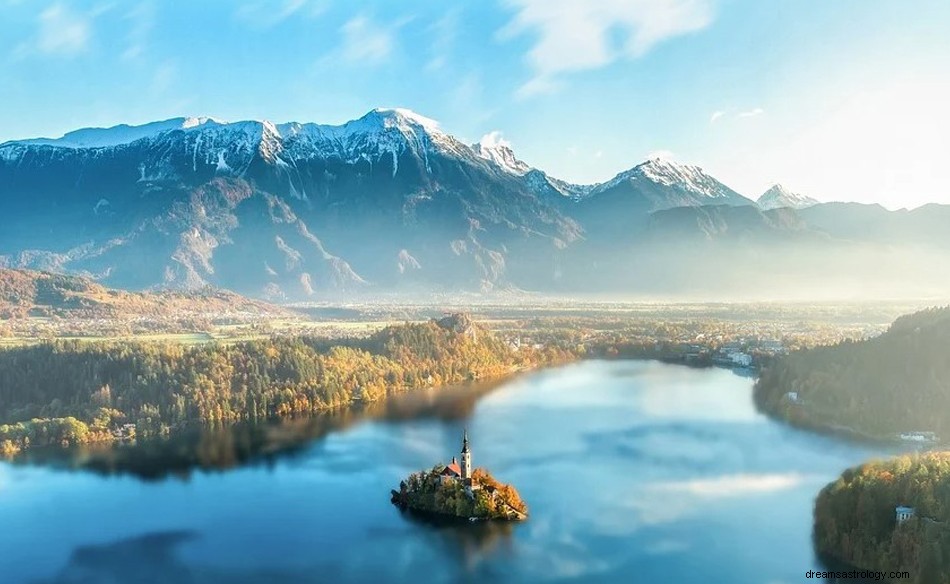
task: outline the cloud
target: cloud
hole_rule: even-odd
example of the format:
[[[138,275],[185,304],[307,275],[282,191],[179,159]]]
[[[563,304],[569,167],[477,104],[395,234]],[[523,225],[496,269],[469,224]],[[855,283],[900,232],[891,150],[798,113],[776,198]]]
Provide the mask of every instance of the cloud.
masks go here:
[[[764,114],[764,110],[758,107],[753,109],[745,111],[740,112],[735,116],[739,119],[756,117]]]
[[[328,8],[327,1],[299,0],[285,0],[277,2],[259,0],[242,4],[233,14],[236,19],[254,28],[264,29],[271,28],[280,24],[289,18],[295,16],[302,16],[312,18],[322,15]]]
[[[121,55],[123,61],[133,61],[139,58],[146,50],[150,33],[155,23],[155,6],[153,2],[140,2],[126,14],[124,18],[128,23],[127,46]]]
[[[668,493],[673,492],[683,493],[706,498],[714,498],[733,497],[763,493],[770,493],[795,488],[804,482],[805,477],[796,473],[770,474],[753,475],[747,474],[731,475],[677,482],[664,483],[653,485],[654,489]]]
[[[512,146],[510,142],[502,137],[502,132],[498,130],[494,130],[484,135],[479,141],[479,144],[484,148],[506,147],[511,148]]]
[[[55,56],[74,56],[86,50],[92,37],[92,23],[99,10],[84,14],[72,11],[67,5],[57,3],[48,7],[39,14],[37,31],[33,38],[17,47],[14,54],[21,57],[34,53]]]
[[[431,56],[426,65],[427,70],[434,71],[442,69],[447,63],[458,32],[460,17],[459,9],[447,11],[444,16],[430,25],[429,30],[432,39],[431,44]]]
[[[170,89],[177,78],[178,74],[178,69],[176,65],[170,61],[166,61],[157,67],[153,73],[151,78],[150,89],[152,93],[163,93]]]
[[[716,122],[725,115],[724,111],[719,110],[712,113],[709,120],[709,123],[712,124]]]
[[[647,160],[652,160],[659,159],[669,161],[673,161],[676,159],[676,155],[670,150],[661,149],[649,152],[646,157]]]
[[[534,42],[525,59],[535,75],[516,92],[520,98],[557,90],[557,78],[568,73],[604,67],[620,59],[632,59],[642,56],[657,44],[667,39],[705,28],[713,21],[712,0],[600,0],[596,2],[577,2],[573,0],[505,0],[515,11],[514,17],[499,32],[499,37],[505,40],[528,34],[534,36]]]
[[[351,63],[377,64],[386,61],[394,50],[396,33],[408,20],[402,20],[388,26],[380,25],[367,16],[361,15],[348,20],[340,29],[343,40],[342,44],[337,53],[339,57]]]

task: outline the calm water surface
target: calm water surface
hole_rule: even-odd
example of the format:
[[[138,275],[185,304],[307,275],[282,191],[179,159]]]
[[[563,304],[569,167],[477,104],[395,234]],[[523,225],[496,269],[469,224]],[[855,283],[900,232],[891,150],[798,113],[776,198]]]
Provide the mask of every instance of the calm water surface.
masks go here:
[[[291,423],[192,435],[167,443],[72,454],[66,459],[0,466],[0,581],[7,583],[113,583],[528,582],[806,583],[805,571],[820,568],[811,544],[811,514],[815,493],[847,467],[884,452],[784,427],[755,412],[751,399],[752,380],[718,369],[699,370],[650,362],[586,362],[520,377],[495,387],[419,394],[360,413],[347,413]],[[530,507],[531,519],[520,525],[433,526],[402,515],[388,503],[388,494],[406,474],[456,455],[463,426],[469,429],[475,466],[486,466],[501,480],[515,484]]]

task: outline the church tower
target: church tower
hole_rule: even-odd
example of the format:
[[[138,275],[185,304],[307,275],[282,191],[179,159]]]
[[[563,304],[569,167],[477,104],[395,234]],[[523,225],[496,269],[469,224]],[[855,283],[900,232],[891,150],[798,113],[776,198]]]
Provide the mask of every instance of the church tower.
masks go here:
[[[471,456],[467,436],[467,431],[463,430],[463,440],[461,454],[461,475],[463,480],[471,478],[472,471],[471,460]]]

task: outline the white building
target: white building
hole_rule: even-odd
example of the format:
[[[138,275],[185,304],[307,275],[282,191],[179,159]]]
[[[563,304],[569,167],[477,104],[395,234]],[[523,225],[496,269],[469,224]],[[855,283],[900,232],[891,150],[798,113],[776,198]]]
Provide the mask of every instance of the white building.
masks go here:
[[[896,521],[898,525],[902,524],[914,516],[915,512],[914,508],[905,506],[897,506],[895,512],[896,510]]]

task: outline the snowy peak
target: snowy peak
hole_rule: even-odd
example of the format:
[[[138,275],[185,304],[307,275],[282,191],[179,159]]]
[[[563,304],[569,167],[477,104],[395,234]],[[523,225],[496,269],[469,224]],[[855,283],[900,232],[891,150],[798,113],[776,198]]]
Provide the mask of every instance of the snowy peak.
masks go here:
[[[775,184],[758,198],[757,203],[763,210],[770,210],[780,208],[786,208],[801,209],[815,205],[819,203],[816,199],[790,191],[781,184]]]
[[[403,108],[376,108],[364,116],[361,120],[371,120],[382,125],[385,128],[395,128],[402,131],[409,129],[415,131],[420,129],[430,134],[442,134],[439,124],[435,120],[421,115],[411,110]]]
[[[661,158],[653,158],[619,174],[611,180],[596,187],[597,191],[605,190],[626,182],[647,182],[672,188],[703,197],[718,199],[726,199],[740,196],[697,166],[682,164]]]
[[[496,131],[486,135],[477,143],[471,146],[473,151],[480,157],[493,163],[504,171],[519,176],[523,176],[533,170],[530,166],[517,158],[508,142],[500,137],[500,133]]]

